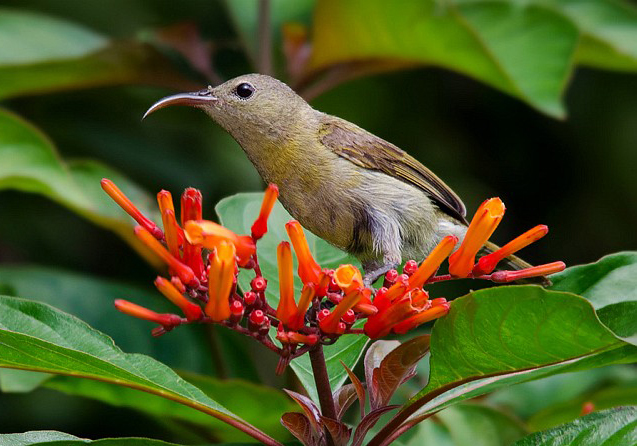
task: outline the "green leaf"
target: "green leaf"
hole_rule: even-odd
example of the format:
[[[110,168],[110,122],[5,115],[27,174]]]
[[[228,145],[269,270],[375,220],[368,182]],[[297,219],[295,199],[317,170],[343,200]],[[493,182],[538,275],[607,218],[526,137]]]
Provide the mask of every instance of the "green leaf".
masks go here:
[[[108,39],[82,26],[51,17],[29,12],[2,8],[0,12],[0,64],[5,65],[22,65],[50,60],[81,57],[103,48],[108,44]]]
[[[622,446],[636,443],[637,435],[637,407],[633,406],[609,410],[590,414],[572,422],[544,432],[535,433],[516,442],[513,446],[567,446],[575,444],[579,446]]]
[[[93,161],[73,161],[68,163],[61,159],[51,141],[36,128],[15,114],[0,109],[0,189],[11,189],[41,194],[65,206],[100,226],[114,231],[142,253],[147,255],[148,251],[134,236],[132,230],[132,220],[104,193],[100,186],[100,181],[104,176],[112,179],[137,206],[151,218],[156,216],[154,199],[120,174],[113,170]]]
[[[560,273],[551,276],[553,283],[551,289],[571,292],[582,296],[588,299],[596,310],[601,321],[619,337],[625,341],[637,345],[637,252],[622,252],[606,256],[594,263],[571,267]]]
[[[494,1],[443,2],[416,0],[393,2],[378,0],[359,0],[344,2],[336,0],[322,0],[317,3],[314,27],[313,52],[310,69],[314,71],[322,70],[334,65],[355,62],[395,60],[415,64],[435,65],[465,74],[521,99],[538,109],[553,116],[564,116],[561,100],[562,91],[571,72],[571,63],[578,39],[578,33],[571,21],[552,9],[530,2],[518,3]]]
[[[344,2],[336,0],[319,0],[316,7],[313,37],[313,52],[307,75],[309,80],[319,72],[333,68],[342,72],[350,63],[349,77],[381,70],[403,68],[407,65],[433,65],[462,73],[524,101],[535,108],[552,116],[561,117],[565,115],[562,97],[576,62],[607,69],[637,71],[637,9],[624,2],[612,0],[534,0],[519,2],[496,0],[463,0],[452,2],[429,0],[408,0],[397,2],[378,0],[356,0]]]
[[[135,390],[97,381],[83,380],[65,376],[57,376],[45,383],[45,387],[69,394],[93,399],[116,406],[131,408],[161,419],[171,418],[192,425],[197,425],[197,430],[210,432],[217,438],[223,441],[245,441],[251,439],[225,423],[213,419],[201,412],[175,402],[150,394],[143,394]],[[181,377],[201,390],[209,397],[233,412],[239,414],[248,422],[269,435],[278,438],[285,438],[288,434],[280,423],[281,416],[286,412],[296,410],[296,406],[281,391],[240,380],[221,380],[190,373],[180,373]]]
[[[268,222],[268,232],[258,243],[258,256],[263,275],[268,281],[266,296],[270,305],[276,309],[279,300],[278,285],[278,271],[276,253],[277,246],[282,240],[289,240],[284,225],[292,218],[278,201],[274,207]],[[242,193],[220,200],[215,209],[223,225],[239,234],[250,234],[251,226],[258,215],[263,197],[263,193]],[[333,345],[324,347],[328,373],[334,391],[346,381],[346,372],[339,361],[343,361],[348,367],[353,368],[360,357],[368,339],[359,335],[344,335]],[[324,268],[335,268],[339,265],[350,263],[360,267],[358,260],[330,245],[307,230],[306,236],[311,252],[318,263]],[[304,355],[292,361],[291,366],[314,401],[319,401],[315,386],[309,357]],[[250,289],[250,282],[253,276],[251,272],[241,271],[239,278],[239,287],[244,290]],[[303,285],[299,278],[295,276],[295,289],[298,296]],[[298,264],[294,255],[295,272]]]
[[[141,438],[108,438],[96,440],[90,440],[84,439],[65,433],[54,431],[31,431],[29,432],[14,434],[0,434],[0,443],[4,446],[38,446],[42,445],[51,446],[79,446],[87,444],[102,446],[178,446],[175,444],[153,439]],[[233,446],[242,446],[237,443],[233,443]]]
[[[449,314],[435,323],[431,337],[430,382],[408,402],[397,416],[398,421],[409,417],[417,419],[459,401],[489,392],[501,387],[562,372],[580,370],[618,363],[637,362],[637,348],[619,340],[598,320],[590,303],[581,297],[572,294],[546,290],[537,286],[505,286],[476,291],[453,301]]]
[[[166,59],[150,45],[134,41],[113,42],[103,36],[77,24],[35,13],[11,9],[0,8],[0,94],[1,98],[74,88],[136,83],[159,84],[167,86],[193,86],[181,78]]]
[[[578,0],[546,0],[547,4],[558,9],[575,23],[583,35],[575,58],[580,63],[599,68],[632,71],[637,70],[637,47],[635,43],[637,39],[637,9],[632,5],[626,2],[615,0],[600,0],[596,1]]]
[[[262,433],[232,413],[191,384],[181,378],[165,365],[147,356],[122,352],[109,337],[97,331],[78,319],[45,304],[12,297],[0,296],[0,312],[3,316],[0,326],[0,367],[38,371],[82,378],[86,378],[136,389],[174,401],[202,412],[234,426],[262,442],[265,438]]]

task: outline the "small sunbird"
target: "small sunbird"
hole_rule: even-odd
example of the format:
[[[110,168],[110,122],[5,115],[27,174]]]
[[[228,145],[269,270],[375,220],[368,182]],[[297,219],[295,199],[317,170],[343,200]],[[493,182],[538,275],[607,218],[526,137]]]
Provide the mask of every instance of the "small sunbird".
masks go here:
[[[170,105],[186,105],[202,109],[238,142],[265,182],[278,184],[282,204],[305,228],[337,247],[352,254],[361,261],[365,274],[365,284],[370,285],[379,277],[408,259],[422,260],[446,235],[455,235],[462,239],[467,230],[466,211],[464,204],[454,191],[420,162],[396,146],[345,120],[316,110],[284,83],[267,75],[249,74],[234,78],[214,88],[210,87],[198,92],[172,95],[155,103],[144,116]],[[507,259],[509,267],[520,269],[531,266],[519,258],[512,256]],[[496,245],[489,244],[486,249],[493,250]]]

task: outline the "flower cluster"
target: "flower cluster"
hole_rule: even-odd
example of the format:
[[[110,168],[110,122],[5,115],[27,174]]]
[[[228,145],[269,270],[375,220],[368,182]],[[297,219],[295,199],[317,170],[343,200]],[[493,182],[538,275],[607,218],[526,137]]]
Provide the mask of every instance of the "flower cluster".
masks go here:
[[[257,242],[267,231],[268,218],[278,197],[278,188],[273,184],[267,188],[259,215],[252,226],[250,235],[239,235],[217,223],[202,219],[202,194],[197,189],[187,188],[181,198],[180,222],[178,222],[171,194],[162,190],[157,196],[163,229],[142,214],[111,180],[102,179],[102,187],[138,224],[134,231],[139,240],[166,263],[170,279],[158,276],[154,282],[158,290],[182,311],[183,317],[176,314],[160,314],[121,299],[115,301],[116,308],[126,314],[157,323],[152,335],[159,336],[180,325],[192,323],[214,323],[223,325],[252,337],[281,356],[280,370],[292,359],[306,352],[317,344],[333,343],[342,334],[361,334],[376,339],[392,333],[402,334],[424,323],[446,315],[451,305],[443,298],[430,299],[424,287],[428,283],[467,277],[483,279],[501,283],[549,274],[564,269],[563,261],[517,271],[493,271],[499,262],[546,234],[547,226],[537,226],[500,248],[476,261],[476,256],[488,240],[502,218],[505,209],[498,197],[485,201],[477,211],[460,246],[456,249],[458,237],[446,236],[420,265],[413,260],[406,262],[401,273],[393,269],[385,275],[383,285],[378,291],[365,287],[361,273],[354,265],[345,264],[333,269],[322,268],[313,257],[300,224],[293,220],[284,225],[292,245],[282,240],[277,249],[279,300],[276,308],[271,307],[266,297],[267,281],[262,274],[257,255]],[[240,268],[255,272],[249,289],[239,291],[237,281]],[[298,260],[297,274],[303,284],[298,301],[295,296],[292,249]],[[437,271],[447,258],[449,262],[449,274],[436,276]],[[275,344],[269,335],[272,328],[279,343]]]

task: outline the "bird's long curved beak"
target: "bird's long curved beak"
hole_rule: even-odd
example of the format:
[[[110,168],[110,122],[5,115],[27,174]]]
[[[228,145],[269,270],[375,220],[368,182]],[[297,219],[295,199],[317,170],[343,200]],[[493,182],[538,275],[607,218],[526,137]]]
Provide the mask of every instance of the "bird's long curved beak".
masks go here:
[[[191,93],[182,93],[169,96],[158,101],[147,110],[142,119],[146,118],[150,114],[160,109],[174,105],[197,106],[201,106],[215,102],[219,99],[211,94],[210,90],[202,90],[202,91]]]

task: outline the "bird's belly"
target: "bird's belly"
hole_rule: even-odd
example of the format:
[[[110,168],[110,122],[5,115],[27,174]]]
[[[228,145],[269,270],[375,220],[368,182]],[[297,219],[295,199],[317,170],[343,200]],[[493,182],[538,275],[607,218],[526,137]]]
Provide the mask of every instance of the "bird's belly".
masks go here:
[[[352,238],[352,231],[354,224],[354,219],[351,204],[327,187],[321,188],[310,194],[306,192],[300,194],[294,187],[290,188],[283,186],[280,192],[280,201],[290,214],[302,224],[307,229],[319,237],[327,241],[340,249],[347,250]]]

